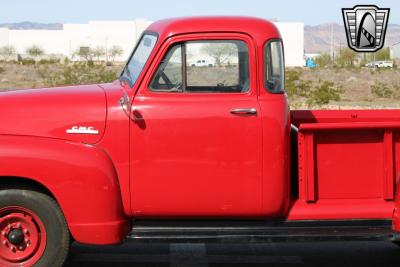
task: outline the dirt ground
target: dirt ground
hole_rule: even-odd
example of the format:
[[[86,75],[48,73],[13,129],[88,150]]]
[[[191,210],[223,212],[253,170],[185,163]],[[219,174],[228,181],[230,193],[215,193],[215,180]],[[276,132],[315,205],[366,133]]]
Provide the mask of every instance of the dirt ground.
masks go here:
[[[305,69],[297,69],[300,73],[300,80],[310,80],[315,84],[322,81],[331,81],[338,85],[342,86],[343,90],[341,94],[340,101],[331,101],[329,104],[318,107],[324,109],[369,109],[392,108],[400,108],[400,100],[399,96],[400,90],[400,69],[375,69],[361,68],[345,69],[341,68],[327,69]],[[394,93],[394,97],[379,97],[373,94],[371,90],[371,86],[385,86]],[[302,108],[308,108],[304,98],[294,96],[290,99],[292,107],[297,109]]]
[[[311,107],[307,105],[305,97],[295,96],[290,97],[290,100],[292,109],[306,109],[310,108],[333,109],[369,109],[392,108],[400,108],[400,69],[387,69],[383,70],[379,69],[374,70],[365,68],[343,69],[338,68],[324,69],[311,69],[295,68],[299,73],[300,80],[310,80],[313,84],[317,84],[323,81],[331,81],[342,87],[342,91],[340,101],[331,101],[327,104]],[[57,64],[51,65],[23,65],[0,62],[0,91],[27,88],[37,88],[50,86],[49,81],[49,77],[55,73],[59,73],[63,75],[62,65]],[[389,97],[379,97],[373,94],[371,90],[372,86],[385,86],[395,93]],[[114,72],[116,78],[123,64],[117,63],[107,69]]]
[[[65,78],[66,75],[75,75],[81,68],[74,68],[72,64],[69,64],[70,69],[66,69],[67,64],[32,64],[24,65],[16,63],[10,63],[0,62],[0,91],[20,89],[31,88],[51,87],[53,85],[50,80],[55,78]],[[122,68],[123,63],[115,63],[111,66],[102,65],[106,71],[112,74],[109,80],[116,79]],[[75,77],[77,81],[73,84],[79,84],[79,81],[84,80],[86,84],[91,82],[96,83],[96,81],[88,79],[78,79],[81,77]],[[99,69],[98,63],[94,68],[83,68],[88,71],[92,72]],[[84,77],[88,75],[82,74],[80,76]]]

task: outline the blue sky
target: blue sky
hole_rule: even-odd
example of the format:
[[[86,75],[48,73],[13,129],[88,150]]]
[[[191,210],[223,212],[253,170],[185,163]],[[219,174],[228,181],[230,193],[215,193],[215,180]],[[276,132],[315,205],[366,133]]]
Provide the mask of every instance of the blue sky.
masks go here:
[[[281,21],[303,22],[307,25],[335,22],[342,23],[341,7],[351,7],[357,4],[375,4],[381,7],[391,8],[389,23],[400,24],[400,0],[366,1],[362,2],[349,0],[302,0],[298,1],[282,0],[196,0],[141,0],[67,0],[0,0],[0,23],[28,21],[47,23],[55,22],[68,23],[83,23],[93,20],[130,20],[136,18],[144,18],[150,20],[155,20],[170,17],[200,15],[239,15],[254,16]]]

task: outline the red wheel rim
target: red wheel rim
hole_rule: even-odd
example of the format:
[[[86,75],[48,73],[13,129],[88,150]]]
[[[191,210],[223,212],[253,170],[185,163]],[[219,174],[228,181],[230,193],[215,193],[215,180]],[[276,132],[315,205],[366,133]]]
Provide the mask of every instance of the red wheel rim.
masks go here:
[[[37,215],[32,211],[23,207],[13,206],[0,209],[0,266],[32,266],[39,260],[45,251],[46,243],[46,231],[43,223]]]

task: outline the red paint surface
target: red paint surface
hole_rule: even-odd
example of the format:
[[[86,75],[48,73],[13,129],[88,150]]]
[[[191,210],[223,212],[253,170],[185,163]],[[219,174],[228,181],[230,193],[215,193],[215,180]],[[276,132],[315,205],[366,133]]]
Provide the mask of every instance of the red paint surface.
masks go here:
[[[4,135],[25,135],[70,140],[76,142],[95,143],[100,140],[105,130],[106,111],[106,99],[104,91],[97,85],[88,85],[84,86],[75,86],[55,88],[31,89],[1,92],[0,101],[0,112],[1,116],[0,133]],[[83,126],[92,127],[100,132],[96,135],[82,134],[67,134],[66,130],[74,126]]]
[[[398,178],[399,162],[399,152],[400,110],[354,110],[350,111],[292,111],[292,122],[299,127],[298,143],[299,147],[299,199],[294,202],[288,215],[288,219],[341,219],[392,218],[395,202],[395,192]]]
[[[17,136],[1,135],[0,140],[0,159],[1,163],[0,177],[14,177],[16,182],[26,179],[34,180],[45,187],[51,192],[62,209],[72,235],[78,241],[85,243],[104,244],[121,242],[124,234],[128,232],[129,224],[125,217],[122,206],[120,188],[112,161],[103,150],[94,146],[65,140],[26,136]]]
[[[111,244],[121,242],[129,230],[129,219],[140,217],[170,217],[285,218],[290,220],[329,219],[358,219],[391,218],[395,207],[393,227],[400,232],[399,198],[397,184],[400,173],[400,111],[296,111],[289,113],[286,96],[282,94],[271,94],[263,87],[263,46],[268,40],[281,37],[274,25],[261,19],[229,17],[166,19],[151,25],[148,30],[158,33],[158,41],[133,89],[118,81],[111,84],[7,92],[0,95],[0,111],[2,115],[0,127],[0,177],[12,177],[20,182],[26,179],[37,181],[52,193],[63,211],[73,237],[79,242],[95,244]],[[250,60],[250,91],[242,94],[153,93],[147,88],[153,74],[168,48],[176,42],[199,39],[235,39],[244,41],[248,45]],[[289,130],[291,120],[299,129],[299,199],[291,199],[289,190],[290,144]],[[65,131],[73,126],[91,126],[100,132],[96,135],[68,135]],[[230,113],[232,108],[256,108],[257,116],[237,116]],[[124,94],[128,97],[131,107],[130,120],[118,101]]]

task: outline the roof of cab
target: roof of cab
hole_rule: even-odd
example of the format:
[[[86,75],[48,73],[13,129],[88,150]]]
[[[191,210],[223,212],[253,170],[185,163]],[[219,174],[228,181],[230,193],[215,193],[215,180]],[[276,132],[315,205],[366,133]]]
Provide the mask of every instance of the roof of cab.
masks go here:
[[[157,32],[160,39],[165,39],[172,36],[182,34],[208,32],[231,32],[244,33],[259,41],[263,42],[268,39],[275,38],[280,38],[280,34],[276,26],[272,23],[263,19],[251,17],[229,16],[213,16],[209,17],[193,17],[175,18],[160,20],[153,23],[146,29],[149,31]]]

